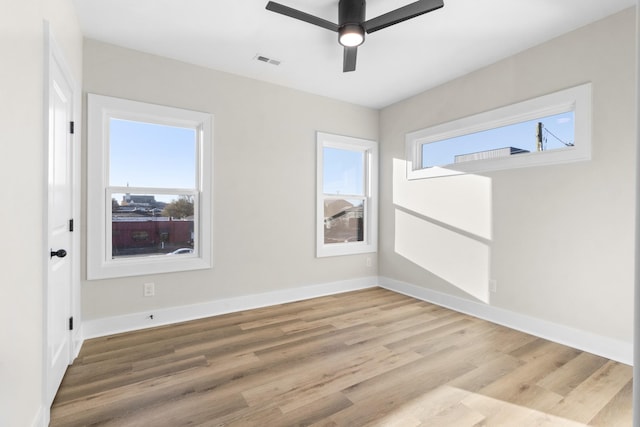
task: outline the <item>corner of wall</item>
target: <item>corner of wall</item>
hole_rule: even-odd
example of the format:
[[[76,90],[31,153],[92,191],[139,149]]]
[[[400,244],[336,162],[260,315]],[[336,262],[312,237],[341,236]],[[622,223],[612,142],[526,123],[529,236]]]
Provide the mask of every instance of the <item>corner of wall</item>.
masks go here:
[[[517,313],[512,311],[439,292],[408,283],[385,277],[379,277],[379,283],[380,287],[438,305],[485,320],[530,334],[571,347],[605,357],[629,365],[633,365],[633,343],[602,336],[563,325]]]

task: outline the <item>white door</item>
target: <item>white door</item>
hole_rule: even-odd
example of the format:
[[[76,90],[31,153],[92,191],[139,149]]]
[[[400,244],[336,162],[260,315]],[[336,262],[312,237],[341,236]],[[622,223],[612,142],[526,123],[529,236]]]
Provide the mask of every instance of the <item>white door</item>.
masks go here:
[[[72,288],[72,240],[70,226],[73,209],[73,144],[73,136],[70,129],[73,113],[73,88],[55,56],[51,54],[49,64],[48,160],[48,239],[47,256],[48,274],[46,288],[46,325],[46,393],[47,405],[51,404],[72,357],[72,340],[70,327]]]

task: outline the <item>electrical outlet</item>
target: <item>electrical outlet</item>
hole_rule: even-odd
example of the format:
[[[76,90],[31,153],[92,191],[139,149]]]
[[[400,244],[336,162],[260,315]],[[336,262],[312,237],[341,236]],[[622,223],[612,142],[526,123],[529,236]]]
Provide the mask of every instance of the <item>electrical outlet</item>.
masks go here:
[[[365,262],[367,267],[372,267],[372,258],[369,256],[367,256]]]
[[[489,282],[489,288],[490,292],[494,292],[493,293],[497,292],[497,280],[493,279],[490,279]]]
[[[153,282],[148,282],[150,283],[144,283],[143,288],[143,295],[146,297],[154,296],[155,294],[155,286]]]

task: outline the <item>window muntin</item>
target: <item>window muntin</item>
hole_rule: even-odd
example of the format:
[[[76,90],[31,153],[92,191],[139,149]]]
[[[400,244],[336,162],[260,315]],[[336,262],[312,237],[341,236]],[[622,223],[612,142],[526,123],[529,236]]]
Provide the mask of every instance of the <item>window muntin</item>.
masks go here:
[[[88,278],[93,279],[211,268],[211,166],[212,120],[210,114],[90,94],[88,112],[88,135],[89,139],[88,162]],[[166,258],[166,254],[180,255]]]
[[[586,84],[540,97],[410,133],[406,137],[408,168],[407,173],[408,179],[416,179],[477,172],[589,160],[591,155],[591,84]],[[538,123],[542,123],[542,133],[539,139],[537,133]]]
[[[318,153],[318,199],[317,228],[317,257],[372,252],[377,251],[377,144],[372,141],[322,133],[317,134]]]

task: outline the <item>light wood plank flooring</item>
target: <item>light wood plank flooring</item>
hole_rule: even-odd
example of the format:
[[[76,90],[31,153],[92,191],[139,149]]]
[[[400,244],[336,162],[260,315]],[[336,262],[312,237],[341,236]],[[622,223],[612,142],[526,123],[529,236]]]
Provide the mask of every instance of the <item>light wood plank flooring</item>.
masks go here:
[[[359,426],[438,426],[455,427],[478,426],[631,426],[632,369],[628,366],[538,338],[392,292],[376,288],[89,340],[67,373],[53,405],[51,426]]]

